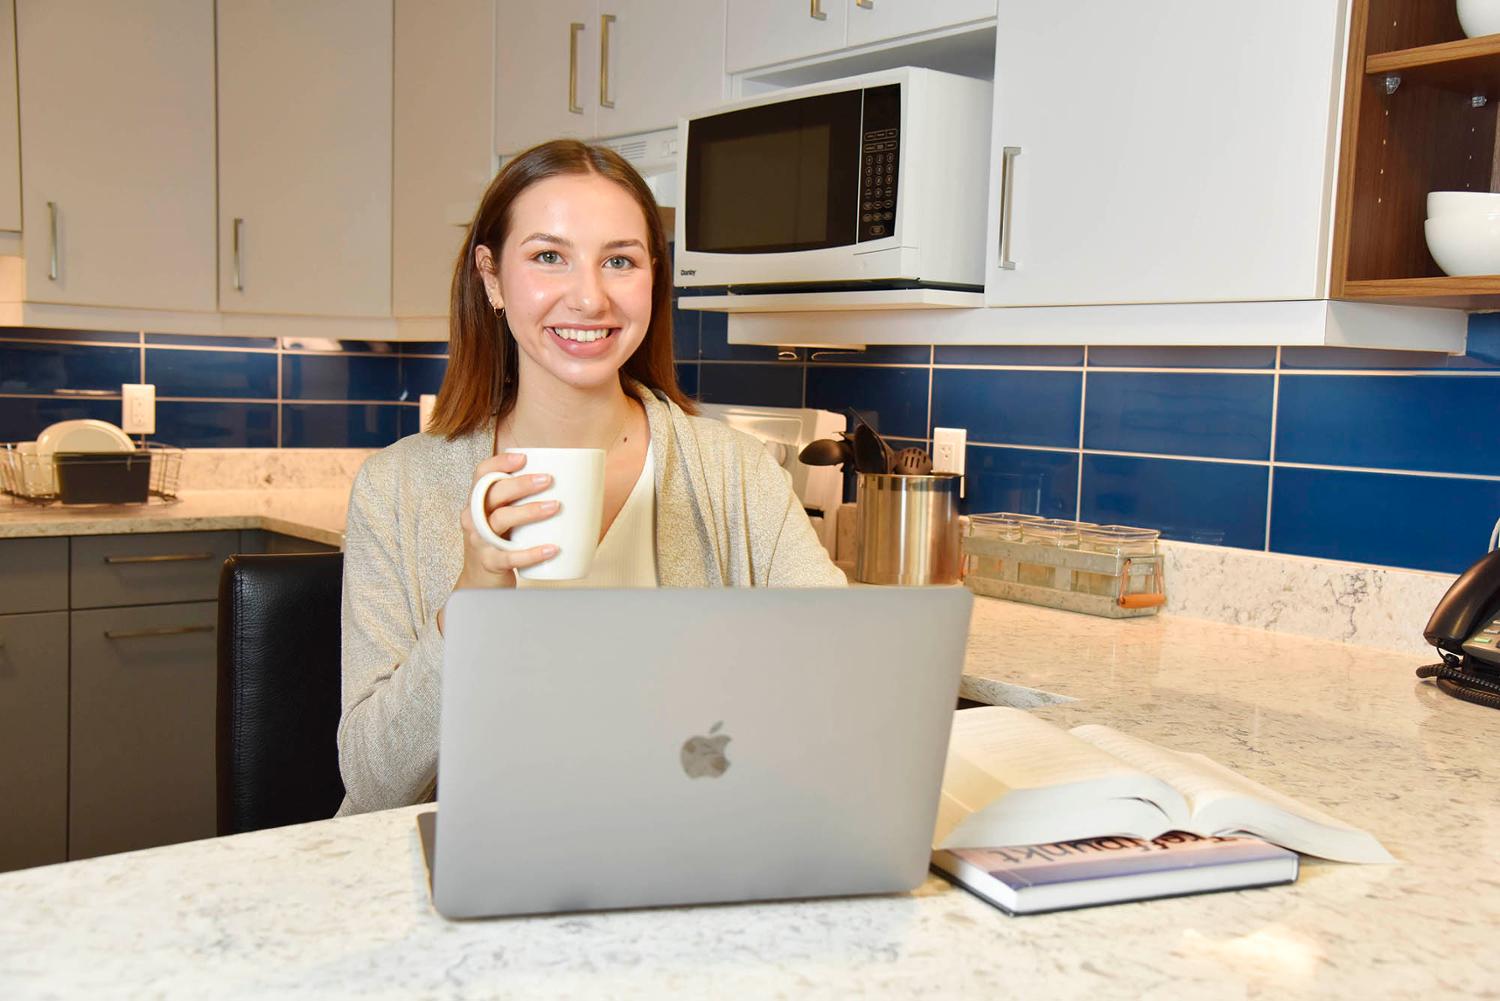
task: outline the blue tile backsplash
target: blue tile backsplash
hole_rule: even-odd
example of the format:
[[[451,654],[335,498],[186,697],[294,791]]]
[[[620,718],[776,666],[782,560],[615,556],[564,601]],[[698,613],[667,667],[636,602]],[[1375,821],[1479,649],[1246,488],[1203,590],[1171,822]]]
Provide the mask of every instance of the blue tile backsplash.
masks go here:
[[[152,440],[184,447],[379,447],[417,429],[419,395],[436,392],[448,363],[446,342],[392,344],[380,342],[285,339],[266,337],[110,333],[17,328],[0,331],[0,440],[28,440],[54,421],[84,417],[120,422],[120,383],[147,382],[157,386],[157,431]],[[91,391],[89,396],[59,395],[58,390]]]
[[[771,347],[729,345],[724,316],[674,309],[678,376],[688,393],[713,402],[856,409],[888,436],[926,442],[934,425],[968,428],[968,510],[1012,510],[1160,528],[1166,538],[1448,572],[1462,570],[1481,554],[1500,509],[1500,314],[1473,315],[1465,356],[1334,348],[1201,348],[918,346],[785,352]],[[190,447],[378,447],[416,430],[418,394],[437,391],[447,364],[447,345],[12,329],[0,332],[0,440],[26,440],[53,421],[79,417],[119,420],[118,383],[149,380],[158,386],[158,441]],[[104,390],[108,397],[59,395],[57,390]]]

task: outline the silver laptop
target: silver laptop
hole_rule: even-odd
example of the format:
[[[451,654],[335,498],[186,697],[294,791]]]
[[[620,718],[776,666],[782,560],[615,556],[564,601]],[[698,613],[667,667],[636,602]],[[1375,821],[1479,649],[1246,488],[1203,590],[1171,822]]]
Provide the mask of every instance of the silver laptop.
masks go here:
[[[447,602],[437,813],[421,820],[434,904],[451,918],[907,891],[923,881],[928,864],[947,741],[957,697],[972,601],[967,589],[931,588],[465,591]]]

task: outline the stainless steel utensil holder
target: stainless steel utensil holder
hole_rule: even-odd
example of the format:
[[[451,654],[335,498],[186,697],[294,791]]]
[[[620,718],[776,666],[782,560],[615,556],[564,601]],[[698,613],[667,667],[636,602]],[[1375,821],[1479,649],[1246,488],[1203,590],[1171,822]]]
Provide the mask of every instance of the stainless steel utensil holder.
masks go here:
[[[867,584],[908,586],[956,584],[961,572],[959,497],[960,476],[952,474],[905,475],[860,473],[857,477],[857,543],[855,579]]]
[[[1128,555],[1098,552],[983,537],[970,536],[963,539],[964,554],[999,561],[994,573],[969,571],[964,581],[973,593],[1113,618],[1134,617],[1155,614],[1165,602],[1162,555]],[[1114,581],[1107,594],[1098,594],[1076,588],[1079,574]],[[1021,582],[1021,566],[1033,568],[1032,579],[1036,579],[1035,567],[1050,571],[1050,585]],[[1131,590],[1131,581],[1144,578],[1144,590]]]

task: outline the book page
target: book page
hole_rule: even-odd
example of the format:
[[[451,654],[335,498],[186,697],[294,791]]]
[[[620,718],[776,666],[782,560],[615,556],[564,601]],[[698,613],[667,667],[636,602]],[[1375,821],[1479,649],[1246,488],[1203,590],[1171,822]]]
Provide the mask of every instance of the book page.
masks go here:
[[[972,768],[956,769],[954,779],[971,778],[973,769],[983,773],[990,780],[977,803],[966,798],[960,782],[950,783],[945,773],[944,787],[973,810],[985,805],[997,793],[1004,794],[1014,790],[1042,789],[1101,779],[1139,776],[1139,770],[1098,747],[1022,710],[1008,707],[989,707],[956,711],[949,746],[949,760],[958,759]]]
[[[1202,755],[1176,752],[1102,725],[1090,724],[1074,728],[1070,733],[1170,785],[1186,798],[1192,819],[1182,828],[1207,837],[1245,831],[1308,854],[1346,861],[1381,862],[1394,861],[1373,836],[1282,793],[1266,787]]]
[[[1108,834],[1151,835],[1165,829],[1164,820],[1186,819],[1186,803],[1170,786],[1057,727],[1022,710],[1006,707],[993,707],[955,712],[944,779],[940,834],[952,834],[960,825],[970,839],[983,829],[993,836],[1024,837],[1028,843],[1082,836]],[[1085,818],[1094,815],[1107,824],[1118,824],[1126,813],[1132,820],[1126,827],[1088,827]],[[969,813],[984,813],[985,820],[962,821]],[[1122,805],[1111,802],[1122,799],[1145,802]],[[987,842],[991,846],[1020,842],[1008,840]],[[939,837],[939,842],[951,843],[950,838]]]

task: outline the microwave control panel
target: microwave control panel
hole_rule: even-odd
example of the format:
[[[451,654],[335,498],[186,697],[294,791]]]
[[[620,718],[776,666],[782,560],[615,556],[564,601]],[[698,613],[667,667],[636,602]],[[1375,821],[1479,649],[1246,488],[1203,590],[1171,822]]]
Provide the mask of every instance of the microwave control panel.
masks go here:
[[[900,84],[863,90],[863,107],[858,238],[860,242],[885,238],[893,234],[897,208],[898,172],[900,145]]]

